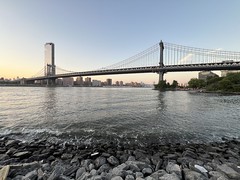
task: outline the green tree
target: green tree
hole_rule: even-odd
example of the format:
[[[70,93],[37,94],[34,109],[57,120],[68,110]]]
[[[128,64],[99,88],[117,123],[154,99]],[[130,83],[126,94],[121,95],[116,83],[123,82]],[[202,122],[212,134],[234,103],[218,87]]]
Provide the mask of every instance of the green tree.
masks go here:
[[[174,79],[171,85],[171,88],[177,88],[178,86],[178,82],[175,80]]]
[[[189,87],[192,88],[197,88],[198,86],[198,79],[196,78],[192,78],[188,83]]]
[[[219,81],[218,85],[219,83],[219,89],[225,91],[231,91],[233,88],[233,84],[229,79],[225,78],[223,79],[220,81]]]

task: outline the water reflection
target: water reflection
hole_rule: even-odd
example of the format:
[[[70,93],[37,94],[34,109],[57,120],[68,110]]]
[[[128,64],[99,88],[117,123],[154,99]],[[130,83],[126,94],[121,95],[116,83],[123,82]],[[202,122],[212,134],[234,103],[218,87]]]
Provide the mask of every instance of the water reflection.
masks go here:
[[[50,87],[45,89],[44,98],[44,104],[45,120],[47,121],[54,122],[54,117],[56,116],[57,112],[57,101],[56,88],[52,87]]]

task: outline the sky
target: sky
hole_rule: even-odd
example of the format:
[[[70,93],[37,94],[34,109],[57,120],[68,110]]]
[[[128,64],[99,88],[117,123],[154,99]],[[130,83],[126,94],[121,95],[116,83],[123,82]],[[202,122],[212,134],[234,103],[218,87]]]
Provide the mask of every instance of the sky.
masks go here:
[[[162,40],[166,42],[194,47],[213,49],[220,49],[234,51],[240,51],[240,0],[234,0],[229,1],[223,0],[203,0],[199,1],[185,0],[170,0],[166,1],[160,0],[122,0],[120,1],[112,0],[22,0],[0,0],[0,77],[10,78],[23,77],[30,77],[34,75],[42,69],[44,65],[44,44],[52,41],[55,45],[55,57],[56,65],[64,69],[75,71],[81,71],[94,70],[114,64],[130,57],[158,43]],[[125,82],[137,81],[151,84],[158,81],[158,75],[153,73],[148,74],[120,75],[92,77],[92,79],[104,80],[111,77],[113,81],[122,80]],[[184,72],[180,73],[168,73],[163,77],[170,82],[175,79],[180,83],[186,83],[193,77],[198,77],[196,72]]]

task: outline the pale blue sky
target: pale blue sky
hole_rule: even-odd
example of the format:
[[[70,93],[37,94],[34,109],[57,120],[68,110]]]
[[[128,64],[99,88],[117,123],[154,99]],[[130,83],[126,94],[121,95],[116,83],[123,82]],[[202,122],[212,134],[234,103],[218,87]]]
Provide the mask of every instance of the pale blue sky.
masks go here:
[[[157,43],[161,40],[172,43],[212,49],[221,48],[225,50],[240,51],[240,1],[236,0],[227,1],[225,0],[203,0],[199,1],[187,0],[170,0],[166,1],[160,0],[87,0],[7,0],[0,0],[0,77],[11,77],[22,76],[27,77],[35,74],[43,67],[44,61],[44,45],[47,41],[55,43],[56,49],[56,66],[75,71],[91,70],[110,65],[125,59]],[[156,82],[158,78],[156,74],[141,75],[110,76],[115,80],[122,80],[129,81],[133,80],[142,81],[149,83]],[[185,82],[192,76],[196,76],[196,73],[168,73],[165,77],[170,81],[175,78],[180,82]],[[95,79],[106,79],[107,75],[103,77],[92,77]]]

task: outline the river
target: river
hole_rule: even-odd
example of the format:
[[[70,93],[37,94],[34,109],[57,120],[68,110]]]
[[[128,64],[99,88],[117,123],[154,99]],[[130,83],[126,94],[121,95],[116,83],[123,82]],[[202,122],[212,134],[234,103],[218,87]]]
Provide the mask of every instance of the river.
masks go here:
[[[6,135],[25,140],[33,140],[36,138],[44,138],[48,137],[73,142],[81,142],[88,143],[110,141],[114,141],[122,143],[135,143],[139,144],[154,143],[180,143],[193,142],[198,143],[216,141],[220,141],[222,137],[230,138],[235,137],[240,137],[240,95],[229,95],[211,94],[182,91],[175,91],[161,92],[147,88],[111,88],[69,87],[0,87],[0,135]]]

